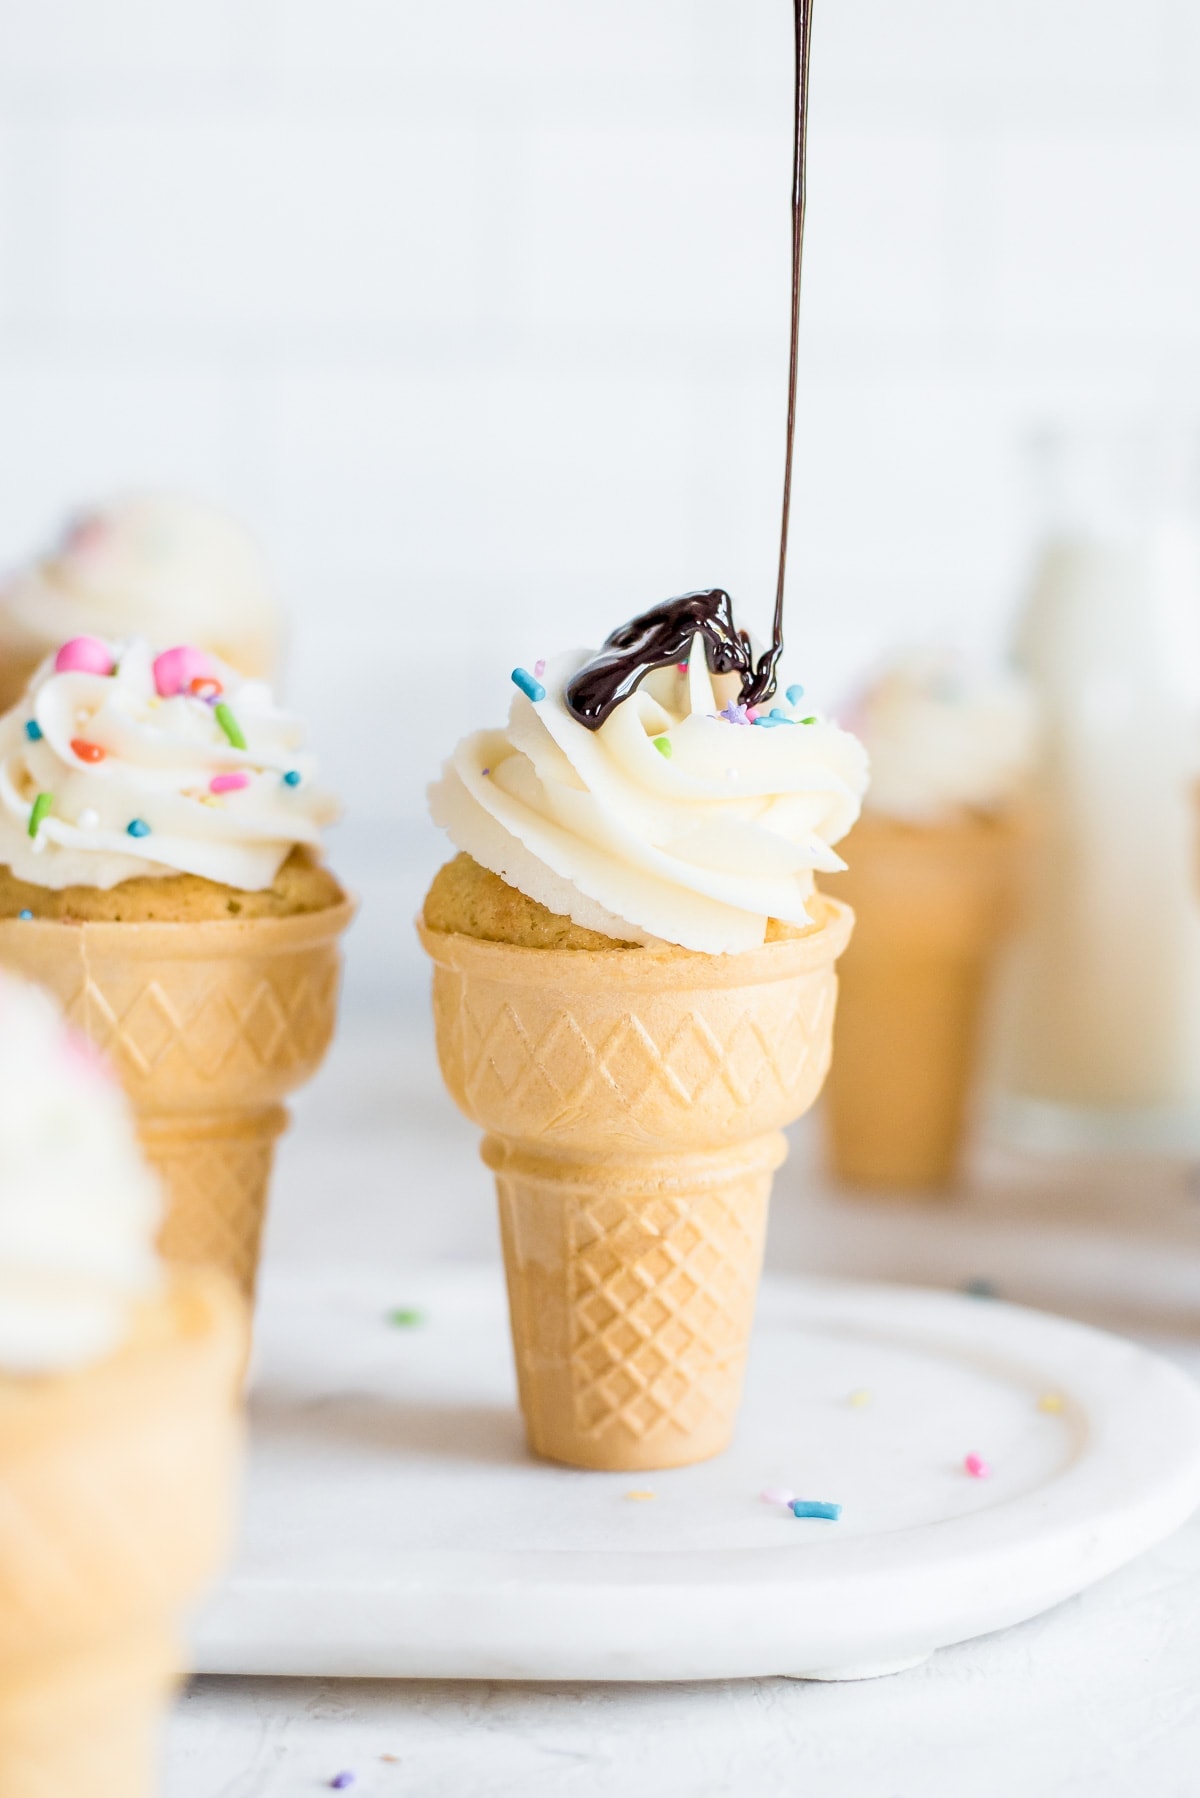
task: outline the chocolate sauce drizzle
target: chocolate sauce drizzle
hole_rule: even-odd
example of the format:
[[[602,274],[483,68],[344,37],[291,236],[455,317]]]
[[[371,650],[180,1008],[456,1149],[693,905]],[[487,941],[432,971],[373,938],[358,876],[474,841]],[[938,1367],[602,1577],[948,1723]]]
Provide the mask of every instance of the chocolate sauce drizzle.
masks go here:
[[[693,592],[660,603],[611,633],[599,654],[572,678],[564,693],[565,704],[576,720],[590,729],[598,729],[618,704],[628,698],[652,670],[685,660],[696,632],[704,638],[710,670],[715,673],[738,673],[741,677],[740,702],[744,705],[761,704],[773,696],[783,644],[783,609],[794,452],[801,259],[806,195],[805,164],[812,0],[794,0],[795,44],[790,345],[785,463],[778,571],[771,645],[754,661],[748,636],[735,625],[730,595],[723,589]]]

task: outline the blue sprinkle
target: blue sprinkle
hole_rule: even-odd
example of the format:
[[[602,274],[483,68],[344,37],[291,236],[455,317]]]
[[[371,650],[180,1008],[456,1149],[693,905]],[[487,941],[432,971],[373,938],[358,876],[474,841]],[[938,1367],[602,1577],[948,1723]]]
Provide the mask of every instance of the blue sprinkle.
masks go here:
[[[135,838],[143,838],[151,834],[151,828],[143,819],[136,818],[127,825],[127,834]]]
[[[753,723],[755,726],[767,728],[778,728],[780,723],[779,719],[773,716],[763,716],[759,715],[754,718]]]
[[[329,1783],[332,1789],[343,1790],[355,1783],[355,1773],[350,1770],[344,1770],[336,1775]]]
[[[282,777],[283,783],[294,788],[300,784],[302,778],[301,773],[297,770],[288,770]]]
[[[35,742],[43,739],[43,732],[37,721],[31,719],[25,723],[25,732],[28,739]]]
[[[24,909],[19,912],[20,921],[31,921],[33,917],[32,910]]]
[[[778,722],[790,724],[794,722],[781,708],[772,708],[769,714],[769,718]]]
[[[804,686],[796,684],[789,687],[786,691],[786,698],[791,705],[796,705],[803,696],[805,691]]]
[[[814,1518],[835,1521],[840,1519],[842,1508],[840,1504],[796,1499],[790,1507],[794,1516],[798,1518]]]
[[[511,677],[513,682],[532,702],[536,703],[546,698],[546,688],[523,668],[518,667],[513,670]]]

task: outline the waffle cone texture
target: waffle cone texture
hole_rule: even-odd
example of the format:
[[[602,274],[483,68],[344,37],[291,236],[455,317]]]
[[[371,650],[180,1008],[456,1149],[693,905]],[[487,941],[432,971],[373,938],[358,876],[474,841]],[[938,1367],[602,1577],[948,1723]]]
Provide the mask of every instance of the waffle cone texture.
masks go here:
[[[836,988],[835,961],[849,937],[852,919],[846,906],[823,899],[819,929],[736,956],[661,955],[635,948],[595,951],[532,949],[419,928],[432,961],[435,1028],[442,1074],[459,1108],[486,1132],[481,1154],[496,1178],[520,1402],[531,1447],[540,1455],[581,1467],[614,1470],[656,1469],[703,1460],[726,1448],[736,1419],[760,1268],[772,1175],[787,1151],[780,1129],[814,1103],[828,1067]]]
[[[11,919],[0,921],[0,963],[48,987],[70,1019],[111,1062],[133,1103],[145,1152],[164,1180],[167,1204],[159,1247],[170,1261],[221,1266],[249,1296],[253,1294],[275,1142],[288,1122],[282,1101],[316,1072],[333,1038],[341,966],[338,940],[354,913],[349,901],[317,911],[279,918],[175,923],[89,923]]]
[[[821,881],[854,907],[855,938],[842,964],[835,1055],[824,1104],[833,1171],[845,1182],[879,1190],[942,1190],[952,1181],[960,1161],[977,1061],[982,1014],[995,952],[1013,916],[1020,829],[1015,821],[995,816],[930,826],[910,825],[866,813],[840,848],[849,870]]]
[[[214,1573],[228,1546],[240,1430],[234,1398],[245,1350],[245,1310],[227,1282],[213,1273],[182,1272],[143,1322],[150,1326],[110,1357],[75,1374],[0,1381],[0,1795],[14,1798],[149,1798],[156,1789],[157,1738],[162,1714],[181,1670],[177,1618]]]

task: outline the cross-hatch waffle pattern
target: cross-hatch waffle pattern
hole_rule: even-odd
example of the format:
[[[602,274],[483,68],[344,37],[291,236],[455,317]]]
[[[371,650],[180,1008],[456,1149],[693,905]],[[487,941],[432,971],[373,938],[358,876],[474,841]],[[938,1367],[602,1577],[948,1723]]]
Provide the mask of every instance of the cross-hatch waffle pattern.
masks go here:
[[[827,1069],[835,987],[829,970],[819,969],[780,983],[778,988],[720,989],[692,993],[683,1007],[654,992],[598,1004],[591,993],[585,1006],[553,1001],[532,988],[515,1002],[505,985],[443,975],[458,988],[451,1027],[461,1074],[464,1109],[481,1123],[503,1130],[502,1118],[519,1111],[525,1138],[567,1139],[599,1129],[658,1144],[666,1133],[681,1144],[694,1143],[696,1129],[711,1143],[774,1126],[808,1108]]]
[[[190,1116],[180,1120],[176,1130],[170,1120],[152,1119],[141,1134],[147,1156],[163,1179],[168,1199],[158,1248],[169,1261],[220,1266],[234,1278],[247,1297],[253,1298],[275,1143],[288,1121],[282,1106],[265,1110],[240,1116],[234,1129],[229,1118],[214,1120],[210,1131],[203,1131]]]

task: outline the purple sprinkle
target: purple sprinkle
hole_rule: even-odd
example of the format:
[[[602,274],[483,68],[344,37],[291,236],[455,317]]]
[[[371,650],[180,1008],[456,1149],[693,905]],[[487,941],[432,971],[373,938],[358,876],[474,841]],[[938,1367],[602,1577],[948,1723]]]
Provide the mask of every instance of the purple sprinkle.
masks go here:
[[[535,674],[539,679],[544,675],[546,663],[544,659],[540,659],[535,662],[534,669]]]
[[[356,1775],[352,1770],[343,1770],[331,1779],[329,1783],[332,1789],[343,1790],[355,1783]]]
[[[747,725],[751,722],[747,707],[731,701],[727,706],[716,715],[731,724],[742,725]]]
[[[482,776],[486,777],[490,775],[490,768],[484,768],[482,771]]]

